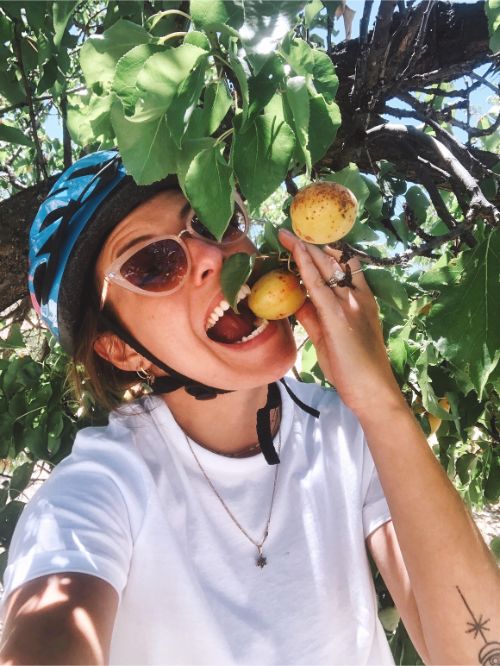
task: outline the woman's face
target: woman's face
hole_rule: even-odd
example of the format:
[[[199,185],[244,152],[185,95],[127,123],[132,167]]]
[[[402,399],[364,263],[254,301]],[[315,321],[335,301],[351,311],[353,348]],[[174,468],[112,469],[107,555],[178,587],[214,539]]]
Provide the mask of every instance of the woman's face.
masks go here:
[[[110,281],[106,299],[125,328],[154,355],[180,373],[205,384],[226,389],[248,389],[268,383],[284,375],[295,361],[296,351],[292,332],[287,320],[270,322],[263,332],[247,342],[233,343],[221,342],[208,336],[209,318],[224,297],[221,289],[220,276],[224,258],[238,252],[254,253],[255,247],[247,237],[228,247],[210,244],[199,239],[183,236],[191,258],[191,271],[181,288],[174,293],[156,297],[135,293]],[[101,289],[106,270],[133,242],[168,234],[179,234],[193,213],[181,191],[169,190],[158,194],[137,208],[118,224],[107,239],[96,264],[96,276]],[[148,368],[150,364],[133,354],[114,363],[123,369],[136,370],[140,367]],[[124,362],[131,366],[124,368]]]

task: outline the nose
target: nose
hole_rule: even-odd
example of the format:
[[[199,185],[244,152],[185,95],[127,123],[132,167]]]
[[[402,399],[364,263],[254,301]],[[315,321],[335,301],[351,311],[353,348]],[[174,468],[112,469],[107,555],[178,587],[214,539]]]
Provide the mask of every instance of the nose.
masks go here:
[[[206,243],[203,240],[195,238],[184,239],[189,251],[192,265],[191,270],[191,280],[193,285],[199,286],[215,275],[221,274],[220,273],[225,255],[225,253],[222,247],[214,244]]]
[[[246,239],[242,239],[242,243],[236,243],[228,246],[209,243],[197,238],[189,238],[184,240],[188,248],[190,254],[192,266],[191,271],[193,285],[200,285],[211,277],[220,275],[224,260],[229,256],[238,252],[245,252],[250,255],[255,251],[255,247]]]

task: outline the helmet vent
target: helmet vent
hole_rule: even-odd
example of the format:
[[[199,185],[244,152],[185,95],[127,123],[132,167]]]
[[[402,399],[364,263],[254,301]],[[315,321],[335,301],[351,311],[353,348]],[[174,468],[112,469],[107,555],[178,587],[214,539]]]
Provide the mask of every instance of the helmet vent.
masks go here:
[[[33,288],[36,300],[41,305],[41,297],[45,280],[45,277],[47,269],[47,265],[45,262],[38,265],[36,269],[35,273],[33,277]]]

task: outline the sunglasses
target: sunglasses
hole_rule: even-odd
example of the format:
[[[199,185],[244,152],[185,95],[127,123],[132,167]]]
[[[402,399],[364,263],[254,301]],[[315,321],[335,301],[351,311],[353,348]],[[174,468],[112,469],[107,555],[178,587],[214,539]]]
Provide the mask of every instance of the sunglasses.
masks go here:
[[[247,236],[249,224],[248,217],[241,200],[235,203],[235,210],[221,241],[217,240],[195,215],[187,223],[185,228],[177,235],[166,235],[147,240],[135,246],[116,259],[105,272],[100,309],[103,309],[107,294],[109,283],[114,283],[133,292],[150,296],[162,296],[173,293],[182,287],[191,270],[191,259],[187,246],[181,237],[196,238],[210,244],[226,247],[233,245]]]

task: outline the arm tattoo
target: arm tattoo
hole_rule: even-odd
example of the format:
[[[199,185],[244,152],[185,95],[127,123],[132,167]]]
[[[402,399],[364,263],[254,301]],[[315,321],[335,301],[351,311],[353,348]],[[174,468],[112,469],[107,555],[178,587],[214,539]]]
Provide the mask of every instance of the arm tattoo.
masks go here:
[[[481,666],[500,666],[500,642],[494,641],[488,641],[486,637],[485,633],[491,630],[486,626],[490,621],[490,619],[483,620],[481,615],[477,619],[474,614],[458,586],[455,586],[462,599],[473,621],[467,622],[468,628],[465,633],[473,633],[475,640],[479,634],[485,643],[479,651],[478,658]]]

